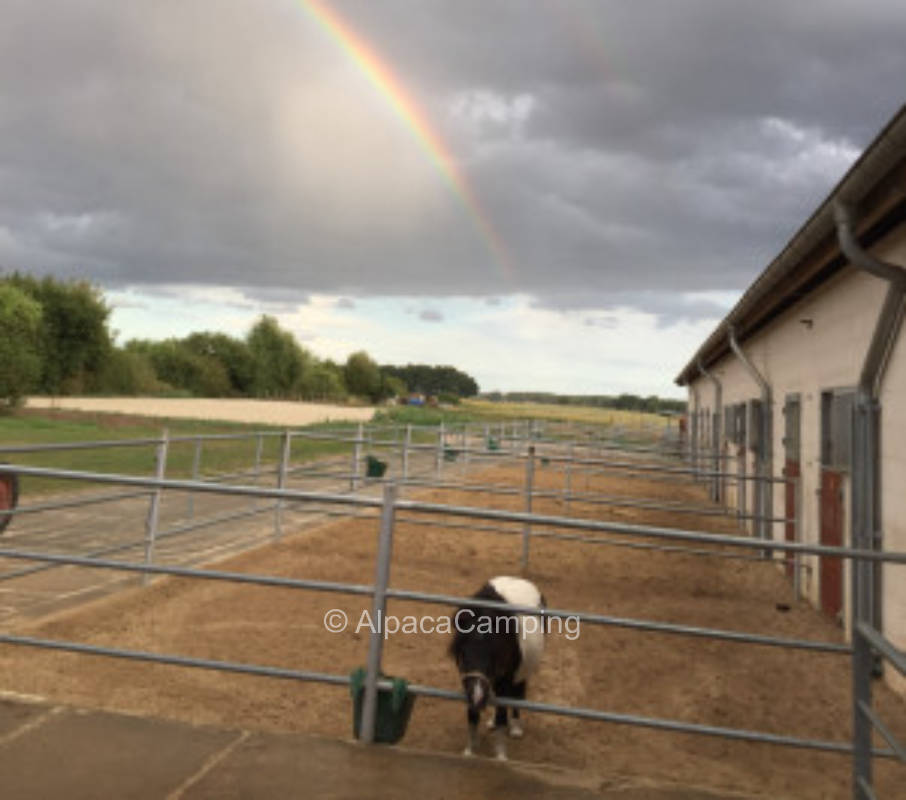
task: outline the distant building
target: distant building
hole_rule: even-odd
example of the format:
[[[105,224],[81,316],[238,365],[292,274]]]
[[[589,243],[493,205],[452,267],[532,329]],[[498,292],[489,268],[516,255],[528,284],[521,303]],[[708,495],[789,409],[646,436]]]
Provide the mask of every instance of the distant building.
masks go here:
[[[752,533],[770,538],[906,552],[906,341],[901,329],[906,281],[906,109],[905,105],[702,345],[675,379],[679,385],[688,387],[689,445],[693,459],[702,467],[714,468],[717,454],[726,472],[750,475],[757,473],[796,478],[795,485],[745,483],[743,492],[728,478],[712,480],[714,495],[743,514],[765,507],[773,518],[796,520],[798,524],[775,521]],[[849,561],[804,555],[801,572],[801,594],[849,630],[851,602]],[[873,625],[898,647],[906,649],[906,566],[887,564],[873,568],[869,615]],[[906,682],[891,668],[884,673],[895,688],[906,693]]]

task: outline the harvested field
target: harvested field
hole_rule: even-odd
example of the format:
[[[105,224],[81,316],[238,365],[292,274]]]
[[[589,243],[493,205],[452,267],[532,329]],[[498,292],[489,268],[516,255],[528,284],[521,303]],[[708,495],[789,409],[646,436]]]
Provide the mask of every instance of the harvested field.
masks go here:
[[[851,732],[849,657],[584,625],[575,642],[553,633],[540,674],[528,690],[532,700],[846,742]],[[346,674],[366,660],[367,630],[352,630],[371,599],[167,578],[42,620],[19,624],[15,633],[208,658]],[[794,603],[788,583],[772,564],[535,538],[528,576],[540,585],[553,607],[825,641],[843,641],[840,628],[803,603]],[[308,731],[346,739],[351,732],[349,695],[341,688],[10,647],[0,650],[1,687],[79,705],[270,731]],[[510,743],[511,758],[562,765],[609,777],[630,775],[779,797],[849,797],[849,757],[527,713],[525,739]],[[469,595],[491,576],[518,571],[519,536],[414,524],[401,513],[395,529],[392,587]],[[339,520],[218,564],[228,570],[358,583],[373,581],[377,521],[373,518]],[[384,670],[414,682],[448,688],[459,687],[444,635],[395,635],[385,644]],[[456,753],[465,742],[465,713],[458,704],[418,699],[405,745]],[[573,505],[572,510],[597,518],[737,533],[735,521],[658,511]],[[599,494],[655,497],[686,503],[706,503],[699,486],[595,475],[587,488]],[[453,504],[522,508],[522,498],[433,490],[418,496]],[[876,682],[876,706],[898,736],[906,734],[906,709],[901,701]],[[902,766],[875,761],[878,796],[896,797],[902,786]],[[390,601],[389,614],[444,616],[447,607]],[[481,472],[482,482],[520,485],[522,469],[501,467]],[[327,633],[321,620],[334,607],[345,611],[353,623],[343,634]],[[538,488],[560,488],[562,476],[542,467],[536,474]],[[535,501],[540,513],[564,513],[560,499]],[[574,491],[585,491],[584,479],[574,478]]]
[[[166,418],[181,418],[296,426],[332,421],[369,421],[373,415],[374,408],[311,403],[241,399],[205,399],[117,397],[61,397],[57,398],[29,397],[26,404],[27,409],[56,409],[111,413]]]

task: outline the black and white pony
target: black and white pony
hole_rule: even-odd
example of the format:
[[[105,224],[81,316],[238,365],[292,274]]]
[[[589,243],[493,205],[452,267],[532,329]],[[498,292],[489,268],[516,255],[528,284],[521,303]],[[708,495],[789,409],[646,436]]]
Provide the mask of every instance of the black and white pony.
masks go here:
[[[494,697],[525,699],[527,678],[538,669],[544,646],[544,623],[541,615],[521,614],[491,607],[476,606],[460,608],[453,619],[454,635],[450,650],[460,673],[466,699],[469,736],[464,755],[471,756],[478,748],[478,726],[481,713]],[[546,602],[535,584],[521,578],[501,576],[492,579],[475,594],[475,598],[543,609]],[[497,759],[506,760],[506,733],[517,739],[523,735],[518,709],[512,709],[512,718],[508,720],[508,709],[498,705],[487,726],[495,731],[495,750]]]

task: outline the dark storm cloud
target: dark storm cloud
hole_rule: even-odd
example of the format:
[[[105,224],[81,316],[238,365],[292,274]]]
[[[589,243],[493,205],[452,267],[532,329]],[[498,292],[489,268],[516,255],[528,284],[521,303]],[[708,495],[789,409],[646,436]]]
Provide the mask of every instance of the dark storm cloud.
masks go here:
[[[331,3],[398,74],[452,150],[491,225],[509,250],[510,267],[496,261],[481,228],[392,113],[299,5],[201,0],[147,4],[0,1],[0,267],[86,276],[107,286],[188,283],[240,287],[252,301],[302,303],[308,293],[498,296],[519,291],[550,307],[610,308],[625,304],[658,314],[661,321],[713,316],[712,304],[679,298],[675,292],[742,289],[783,245],[900,103],[906,64],[906,5],[900,2],[727,3],[720,0],[634,3],[567,0],[538,3],[435,0]]]

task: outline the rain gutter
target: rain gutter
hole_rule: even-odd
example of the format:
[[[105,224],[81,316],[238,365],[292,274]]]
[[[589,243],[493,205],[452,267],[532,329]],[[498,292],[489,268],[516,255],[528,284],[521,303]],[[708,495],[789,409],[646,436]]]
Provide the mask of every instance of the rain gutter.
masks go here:
[[[833,206],[838,200],[850,206],[862,201],[903,159],[906,152],[906,104],[898,111],[873,142],[861,155],[834,189],[778,255],[756,279],[725,318],[709,336],[675,379],[677,385],[685,385],[696,376],[699,360],[706,365],[712,364],[725,353],[725,332],[728,325],[735,325],[742,340],[751,332],[747,323],[756,310],[762,311],[776,302],[776,290],[787,277],[825,242],[833,242],[836,234]]]

